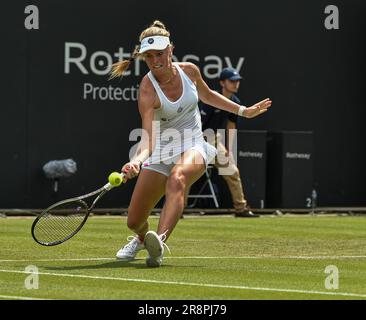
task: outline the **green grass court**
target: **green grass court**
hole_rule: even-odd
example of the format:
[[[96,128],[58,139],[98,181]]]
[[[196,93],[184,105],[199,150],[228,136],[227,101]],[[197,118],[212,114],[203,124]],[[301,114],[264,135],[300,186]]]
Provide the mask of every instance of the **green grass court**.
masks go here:
[[[285,216],[263,216],[258,219],[240,219],[229,216],[188,216],[180,221],[168,242],[172,255],[166,252],[162,268],[150,269],[145,266],[145,252],[139,253],[138,259],[132,262],[122,262],[115,260],[115,252],[126,243],[126,237],[132,233],[126,228],[126,217],[91,217],[81,231],[72,239],[56,247],[42,247],[33,241],[30,230],[34,218],[0,218],[1,245],[0,258],[0,299],[40,298],[45,299],[165,299],[220,299],[366,299],[366,217],[324,216]],[[25,282],[29,274],[24,271],[28,265],[35,265],[39,271],[39,289],[25,289]],[[336,266],[339,272],[339,289],[326,289],[325,282],[329,275],[324,271],[328,265]],[[156,228],[158,219],[154,216],[150,218],[151,228]]]

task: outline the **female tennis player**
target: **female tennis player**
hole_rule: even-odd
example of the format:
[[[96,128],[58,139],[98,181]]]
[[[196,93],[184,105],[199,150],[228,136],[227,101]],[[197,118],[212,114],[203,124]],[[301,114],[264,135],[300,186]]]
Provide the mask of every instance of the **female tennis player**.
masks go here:
[[[162,264],[165,242],[175,227],[183,212],[187,189],[204,173],[206,166],[216,156],[216,149],[204,140],[201,125],[200,113],[198,107],[199,98],[205,103],[217,108],[231,112],[247,118],[252,118],[266,112],[272,102],[268,98],[250,107],[245,107],[237,104],[209,88],[202,78],[199,68],[191,63],[176,63],[172,62],[173,46],[170,41],[170,34],[161,21],[155,21],[152,25],[143,31],[139,37],[140,43],[135,49],[130,59],[115,63],[112,67],[111,78],[120,77],[134,59],[141,58],[145,61],[150,71],[141,81],[138,102],[138,107],[142,122],[143,134],[139,150],[131,160],[122,167],[127,179],[138,177],[128,210],[127,226],[137,235],[128,238],[129,243],[117,252],[117,258],[125,260],[133,260],[138,252],[145,248],[149,252],[145,263],[150,267],[158,267]],[[163,195],[165,195],[165,203],[161,212],[157,232],[149,230],[148,218],[151,212]]]

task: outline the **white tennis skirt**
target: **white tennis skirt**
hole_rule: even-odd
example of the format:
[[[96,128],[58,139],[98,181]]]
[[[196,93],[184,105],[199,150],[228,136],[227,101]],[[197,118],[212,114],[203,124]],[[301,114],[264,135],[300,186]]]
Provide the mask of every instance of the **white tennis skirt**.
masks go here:
[[[147,159],[142,167],[143,170],[151,170],[162,174],[169,177],[171,171],[176,164],[182,164],[180,160],[183,153],[191,150],[195,150],[199,152],[202,156],[204,165],[205,163],[206,169],[208,164],[213,163],[217,152],[216,148],[204,140],[203,140],[198,143],[196,143],[192,146],[190,146],[186,149],[180,150],[173,153],[171,157],[167,156],[162,157],[159,153],[154,151],[150,158]]]

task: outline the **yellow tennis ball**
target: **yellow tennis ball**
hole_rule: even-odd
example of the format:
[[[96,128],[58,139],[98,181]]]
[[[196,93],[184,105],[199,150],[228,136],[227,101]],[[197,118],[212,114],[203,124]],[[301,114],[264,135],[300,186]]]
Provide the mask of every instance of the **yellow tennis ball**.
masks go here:
[[[108,179],[109,183],[114,186],[119,186],[122,182],[122,177],[120,173],[116,172],[112,172],[109,176]]]

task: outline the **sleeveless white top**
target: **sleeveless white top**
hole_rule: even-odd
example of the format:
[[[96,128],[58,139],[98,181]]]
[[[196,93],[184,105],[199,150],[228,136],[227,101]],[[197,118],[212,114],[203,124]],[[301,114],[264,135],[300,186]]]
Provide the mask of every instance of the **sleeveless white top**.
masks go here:
[[[169,165],[178,156],[182,153],[190,149],[196,149],[201,153],[207,165],[216,156],[216,149],[204,140],[202,131],[201,118],[198,106],[199,100],[197,90],[195,85],[180,67],[177,63],[173,63],[179,73],[182,83],[183,91],[181,96],[174,102],[169,100],[163,92],[151,71],[147,74],[151,81],[160,100],[161,108],[154,110],[154,123],[153,130],[155,130],[155,148],[149,160],[150,163],[159,163],[163,162]]]

